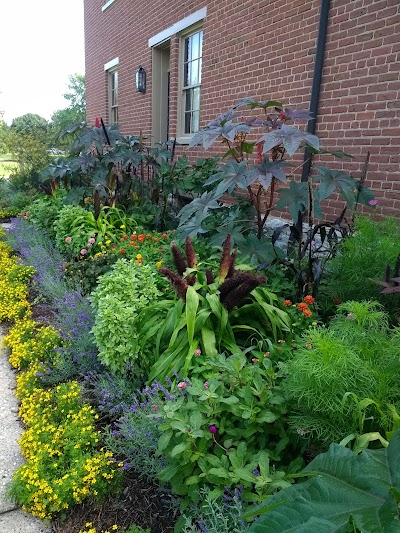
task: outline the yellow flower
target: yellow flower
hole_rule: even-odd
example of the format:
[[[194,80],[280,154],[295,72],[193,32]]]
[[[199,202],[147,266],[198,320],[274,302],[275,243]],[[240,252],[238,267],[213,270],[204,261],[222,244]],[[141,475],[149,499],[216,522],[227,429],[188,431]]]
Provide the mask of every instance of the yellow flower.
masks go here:
[[[106,240],[105,243],[108,247],[111,243],[111,240]]]
[[[141,254],[137,254],[136,257],[137,260],[141,260],[142,259],[142,255]]]
[[[156,263],[156,267],[159,268],[161,268],[163,263],[163,261],[157,261]]]
[[[125,225],[121,225],[120,228],[121,229],[125,229]]]

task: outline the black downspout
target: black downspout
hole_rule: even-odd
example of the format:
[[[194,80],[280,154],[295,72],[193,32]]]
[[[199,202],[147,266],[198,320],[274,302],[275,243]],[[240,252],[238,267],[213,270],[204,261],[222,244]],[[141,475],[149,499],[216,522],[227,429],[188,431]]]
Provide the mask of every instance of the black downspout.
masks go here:
[[[313,119],[308,121],[307,128],[307,133],[315,134],[321,82],[323,67],[326,39],[329,17],[329,8],[330,0],[321,0],[321,7],[318,33],[316,49],[316,53],[312,86],[310,102],[310,113]],[[312,159],[312,155],[307,148],[304,154],[304,162],[302,172],[301,181],[307,181],[311,170]]]

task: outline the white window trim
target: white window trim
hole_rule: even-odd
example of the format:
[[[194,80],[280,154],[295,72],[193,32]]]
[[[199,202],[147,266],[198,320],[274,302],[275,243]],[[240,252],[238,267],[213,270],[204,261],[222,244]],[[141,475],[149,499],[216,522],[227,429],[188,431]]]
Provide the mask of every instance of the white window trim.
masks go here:
[[[148,45],[150,48],[160,44],[168,39],[174,35],[190,27],[206,18],[207,12],[207,6],[201,9],[182,19],[174,24],[168,28],[160,32],[148,40]]]
[[[203,29],[202,19],[190,27],[188,27],[186,32],[184,32],[180,35],[179,50],[179,63],[178,86],[178,97],[177,120],[177,133],[176,142],[183,145],[188,145],[195,134],[194,133],[188,134],[183,133],[184,129],[183,120],[183,111],[182,107],[183,97],[183,70],[182,68],[184,59],[184,42],[187,37]],[[200,100],[201,98],[201,83],[200,85]],[[200,112],[201,114],[201,107]]]
[[[117,57],[104,64],[104,71],[108,71],[114,68],[119,65],[119,57]]]
[[[108,0],[102,7],[102,12],[104,12],[110,5],[114,3],[115,0]]]

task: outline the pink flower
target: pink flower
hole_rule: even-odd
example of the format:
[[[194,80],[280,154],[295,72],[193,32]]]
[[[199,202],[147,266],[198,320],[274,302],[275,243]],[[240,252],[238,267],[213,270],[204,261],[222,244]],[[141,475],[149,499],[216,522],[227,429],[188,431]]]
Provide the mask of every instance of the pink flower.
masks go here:
[[[185,382],[179,382],[177,386],[179,390],[185,390],[183,389],[187,388],[187,386]]]
[[[378,200],[376,199],[372,199],[367,203],[372,206],[376,206],[378,204]]]
[[[196,356],[200,356],[202,353],[203,352],[199,349],[196,349],[194,352],[194,353]]]
[[[214,436],[217,432],[217,427],[215,425],[211,425],[210,427],[209,425],[209,429],[210,433],[212,433]]]
[[[65,242],[70,243],[72,239],[71,237],[66,237],[65,240]]]
[[[88,248],[92,248],[90,247],[94,246],[90,243],[88,243],[87,246]]]
[[[258,363],[259,361],[259,359],[257,358],[252,358],[252,362],[254,363]]]
[[[157,407],[159,406],[154,405],[152,406],[152,410],[156,412],[156,410],[157,412],[159,408]]]
[[[88,244],[93,244],[95,243],[95,239],[91,237],[91,238],[88,239]]]
[[[209,388],[209,384],[207,380],[205,383],[204,381],[204,388],[207,390]]]
[[[82,249],[80,252],[81,255],[86,255],[87,254],[87,250],[86,249]]]

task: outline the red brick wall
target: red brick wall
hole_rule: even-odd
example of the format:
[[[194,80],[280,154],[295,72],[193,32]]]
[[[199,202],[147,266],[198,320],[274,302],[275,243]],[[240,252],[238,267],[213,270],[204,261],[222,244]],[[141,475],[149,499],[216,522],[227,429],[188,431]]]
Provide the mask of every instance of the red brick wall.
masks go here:
[[[85,0],[87,119],[92,122],[96,116],[107,117],[107,101],[105,63],[119,56],[119,104],[120,126],[123,133],[151,133],[151,51],[148,46],[148,39],[201,8],[207,5],[207,18],[204,23],[201,119],[203,125],[244,96],[265,99],[271,98],[282,100],[285,105],[308,109],[313,72],[320,0],[224,0],[168,2],[164,0],[156,0],[145,3],[134,0],[116,0],[105,12],[101,12],[102,0]],[[328,34],[316,133],[327,148],[346,150],[354,156],[354,160],[334,163],[338,169],[342,167],[359,177],[368,149],[371,153],[367,184],[373,188],[379,202],[376,212],[400,216],[400,5],[397,0],[331,0]],[[173,136],[176,129],[178,38],[171,38],[171,98],[170,131]],[[135,93],[135,72],[140,64],[147,70],[148,89],[145,94]],[[326,209],[331,218],[339,212],[341,205],[335,200],[328,200]],[[324,156],[318,162],[331,166],[331,158]],[[194,155],[208,155],[196,149]]]

